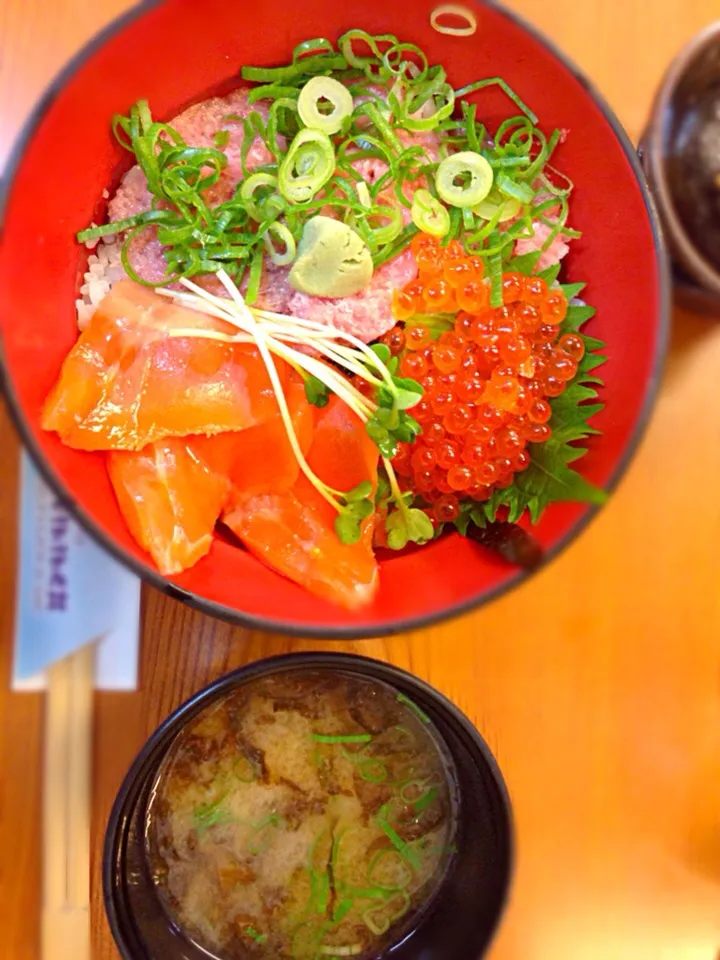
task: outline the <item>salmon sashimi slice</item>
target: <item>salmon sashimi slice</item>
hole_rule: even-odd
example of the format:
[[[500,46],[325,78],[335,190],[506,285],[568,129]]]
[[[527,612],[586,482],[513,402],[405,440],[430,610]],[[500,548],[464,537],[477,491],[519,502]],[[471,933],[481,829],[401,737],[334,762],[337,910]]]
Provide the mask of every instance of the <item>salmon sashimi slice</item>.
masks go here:
[[[330,398],[328,405],[317,412],[311,447],[308,456],[308,463],[315,473],[330,487],[336,490],[346,492],[354,488],[363,481],[370,481],[372,488],[376,489],[379,457],[378,448],[369,436],[364,424],[345,402],[335,395]]]
[[[290,489],[298,479],[300,467],[289,440],[287,429],[277,408],[276,416],[238,433],[216,438],[227,443],[227,469],[234,486],[246,497],[269,491],[277,492]],[[296,438],[303,455],[307,455],[313,441],[316,408],[309,403],[306,397],[303,379],[293,370],[288,371],[285,396]]]
[[[276,414],[278,405],[263,360],[254,345],[230,344],[205,338],[172,336],[171,331],[182,329],[210,329],[219,333],[236,333],[230,325],[179,305],[129,280],[117,283],[101,303],[63,364],[60,376],[45,404],[42,420],[43,429],[56,431],[66,445],[83,450],[112,449],[139,450],[154,441],[170,436],[209,435],[246,429]],[[287,375],[287,364],[275,362],[283,384]]]
[[[230,493],[231,485],[228,475],[217,468],[223,461],[223,452],[213,448],[219,438],[194,437],[186,439],[168,438],[149,445],[141,452],[113,451],[108,454],[108,470],[122,514],[134,538],[148,552],[163,575],[175,574],[193,565],[210,550],[214,527]]]
[[[161,573],[173,574],[189,567],[209,551],[214,528],[231,491],[233,477],[244,477],[244,491],[251,495],[268,490],[285,491],[298,480],[299,466],[288,439],[286,429],[277,406],[275,416],[243,431],[208,437],[168,438],[149,445],[141,451],[111,451],[108,455],[108,469],[122,513],[136,541],[149,552]],[[313,437],[313,408],[306,399],[303,379],[291,370],[285,394],[296,435],[303,453],[307,453]]]
[[[283,493],[257,495],[242,502],[224,516],[224,522],[252,553],[274,570],[318,596],[351,609],[361,608],[372,601],[378,587],[378,567],[365,539],[352,545],[342,543],[327,519],[322,503],[308,483],[300,481],[296,487]]]
[[[373,517],[364,522],[361,540],[353,544],[341,543],[334,528],[336,513],[303,474],[290,490],[246,496],[237,479],[223,520],[252,553],[272,568],[317,595],[351,609],[357,609],[371,602],[378,587],[378,567],[372,549]],[[361,420],[338,397],[332,397],[328,406],[317,414],[313,440],[307,459],[314,473],[327,484],[338,490],[348,490],[367,480],[375,487],[377,480],[378,450],[368,436]]]

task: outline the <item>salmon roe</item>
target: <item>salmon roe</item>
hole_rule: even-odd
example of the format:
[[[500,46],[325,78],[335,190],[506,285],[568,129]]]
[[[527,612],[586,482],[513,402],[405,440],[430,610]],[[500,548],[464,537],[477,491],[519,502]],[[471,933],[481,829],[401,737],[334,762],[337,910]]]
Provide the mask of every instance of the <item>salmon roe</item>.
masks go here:
[[[420,275],[393,295],[393,313],[399,324],[382,338],[400,360],[400,372],[418,381],[424,388],[424,398],[413,411],[424,431],[412,444],[402,444],[393,464],[405,487],[415,489],[429,503],[428,514],[438,524],[456,519],[462,500],[487,501],[494,489],[504,489],[531,463],[528,444],[544,442],[551,436],[549,399],[560,395],[575,375],[583,355],[583,339],[573,334],[558,335],[568,306],[561,289],[549,288],[543,279],[509,272],[503,278],[503,306],[492,309],[482,259],[467,256],[455,241],[443,249],[435,238],[419,233],[411,243]],[[413,317],[431,312],[456,313],[454,328],[434,339],[431,329]]]

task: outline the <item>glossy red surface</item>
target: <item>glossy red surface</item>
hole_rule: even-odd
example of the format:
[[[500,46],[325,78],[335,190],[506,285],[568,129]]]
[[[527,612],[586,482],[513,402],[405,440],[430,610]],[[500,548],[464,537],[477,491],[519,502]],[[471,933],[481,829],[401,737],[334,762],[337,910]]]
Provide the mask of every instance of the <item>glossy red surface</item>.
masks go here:
[[[502,75],[538,113],[545,130],[558,126],[571,132],[556,161],[576,183],[570,223],[585,233],[566,262],[567,278],[588,281],[586,296],[599,310],[588,330],[606,341],[609,363],[603,368],[605,409],[594,421],[604,434],[592,440],[581,471],[600,486],[613,486],[631,454],[655,391],[664,344],[664,265],[630,144],[618,135],[616,123],[574,72],[533,34],[495,7],[477,6],[479,31],[469,40],[438,35],[428,24],[434,4],[425,0],[368,0],[357,15],[345,14],[334,0],[243,2],[172,0],[138,14],[85,51],[57,84],[36,118],[37,126],[17,153],[17,164],[7,197],[0,258],[0,307],[7,393],[27,441],[51,478],[98,535],[157,584],[160,580],[127,532],[114,499],[102,457],[70,450],[40,428],[40,408],[76,335],[74,298],[87,253],[75,243],[74,234],[102,211],[98,204],[103,188],[116,182],[126,162],[110,135],[110,116],[146,96],[158,118],[170,117],[188,104],[230,86],[242,63],[271,64],[285,62],[295,44],[308,37],[337,35],[357,25],[373,33],[392,32],[423,47],[435,62],[443,62],[455,87],[481,77]],[[456,535],[410,554],[383,561],[381,592],[372,608],[351,615],[313,597],[274,574],[244,552],[219,541],[197,567],[167,582],[165,587],[219,615],[241,617],[283,632],[358,635],[392,632],[478,604],[521,578],[516,570]],[[586,506],[570,504],[550,508],[536,533],[551,555],[580,529],[589,512]],[[479,112],[491,128],[514,111],[502,94],[492,90],[481,95]]]

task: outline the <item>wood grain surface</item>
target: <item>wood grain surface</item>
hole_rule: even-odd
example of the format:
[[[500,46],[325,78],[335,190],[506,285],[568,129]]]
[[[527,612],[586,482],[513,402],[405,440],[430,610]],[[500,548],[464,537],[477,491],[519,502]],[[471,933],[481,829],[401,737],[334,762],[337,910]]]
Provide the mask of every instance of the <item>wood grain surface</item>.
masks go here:
[[[675,312],[671,352],[658,407],[638,456],[616,495],[581,540],[531,582],[487,608],[453,623],[396,639],[352,644],[302,643],[240,630],[204,617],[147,589],[144,596],[141,690],[133,695],[96,695],[92,871],[93,959],[118,960],[102,910],[99,874],[101,842],[111,802],[130,761],[149,733],[183,698],[229,669],[271,653],[308,648],[357,650],[412,670],[452,698],[475,722],[498,757],[514,801],[518,843],[517,871],[508,913],[490,954],[491,960],[716,960],[720,949],[720,449],[720,324]],[[6,416],[0,412],[0,917],[0,956],[9,960],[38,960],[41,696],[9,694],[16,539],[17,442]],[[720,12],[715,0],[513,0],[511,5],[550,34],[594,78],[634,137],[640,134],[658,79],[677,48]],[[0,165],[37,95],[60,66],[94,31],[127,6],[125,0],[0,0]]]

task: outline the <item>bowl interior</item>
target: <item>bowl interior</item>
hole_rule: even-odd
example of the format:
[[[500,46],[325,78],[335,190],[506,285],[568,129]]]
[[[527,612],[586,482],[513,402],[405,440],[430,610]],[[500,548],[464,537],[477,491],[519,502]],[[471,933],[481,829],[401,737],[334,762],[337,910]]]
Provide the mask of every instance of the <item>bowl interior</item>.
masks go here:
[[[509,802],[502,776],[488,748],[468,719],[437,691],[403,671],[383,663],[349,654],[290,654],[261,661],[226,676],[187,702],[157,730],[135,761],[120,790],[109,820],[104,849],[103,876],[105,904],[113,934],[124,959],[138,960],[200,960],[208,954],[191,944],[171,925],[154,890],[145,855],[145,815],[150,790],[167,751],[185,723],[236,686],[257,677],[292,670],[327,669],[383,681],[411,698],[431,719],[452,760],[460,795],[457,849],[449,871],[425,917],[403,941],[382,954],[395,960],[447,960],[479,960],[490,942],[503,912],[512,870],[512,826]]]
[[[74,233],[102,214],[101,193],[128,165],[110,134],[110,116],[146,96],[156,116],[167,119],[190,103],[232,85],[242,63],[283,63],[299,40],[321,35],[334,39],[350,27],[361,26],[373,33],[392,32],[426,49],[432,62],[443,62],[455,87],[479,78],[502,75],[534,109],[545,129],[561,127],[570,133],[556,161],[577,186],[571,209],[571,225],[585,232],[566,261],[566,276],[589,282],[585,297],[599,309],[588,330],[605,341],[610,362],[603,368],[605,409],[594,421],[603,435],[593,439],[581,470],[595,484],[612,487],[631,454],[655,390],[664,343],[664,264],[635,155],[619,126],[581,77],[536,35],[495,5],[477,5],[478,32],[471,38],[444,37],[430,28],[430,13],[436,4],[423,0],[369,0],[352,15],[330,0],[246,2],[168,0],[160,5],[144,7],[104,33],[75,59],[42,103],[16,151],[5,199],[5,218],[0,255],[0,301],[6,389],[25,441],[46,473],[100,539],[155,584],[214,613],[287,632],[348,636],[391,632],[465,609],[504,590],[522,576],[499,559],[457,536],[382,563],[382,587],[372,608],[351,614],[313,597],[265,568],[246,553],[218,540],[198,566],[167,582],[151,569],[147,556],[133,543],[119,512],[101,457],[68,449],[39,427],[42,404],[77,333],[74,300],[88,253],[75,244]],[[570,504],[550,508],[536,532],[550,556],[578,531],[591,512],[587,506]],[[479,97],[479,113],[491,128],[516,112],[504,95],[495,88]]]

